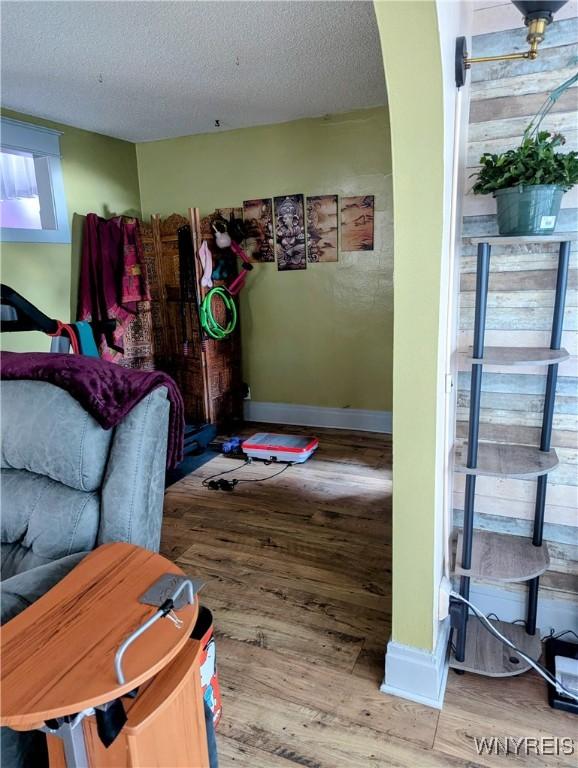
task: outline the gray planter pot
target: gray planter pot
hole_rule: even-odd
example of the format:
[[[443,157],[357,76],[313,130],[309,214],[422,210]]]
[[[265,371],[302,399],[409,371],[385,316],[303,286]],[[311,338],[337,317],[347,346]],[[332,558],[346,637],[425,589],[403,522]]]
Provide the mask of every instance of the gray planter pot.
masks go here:
[[[564,190],[555,185],[535,185],[526,187],[518,186],[497,191],[493,194],[497,201],[498,227],[500,235],[508,236],[543,235],[552,234],[555,229]]]

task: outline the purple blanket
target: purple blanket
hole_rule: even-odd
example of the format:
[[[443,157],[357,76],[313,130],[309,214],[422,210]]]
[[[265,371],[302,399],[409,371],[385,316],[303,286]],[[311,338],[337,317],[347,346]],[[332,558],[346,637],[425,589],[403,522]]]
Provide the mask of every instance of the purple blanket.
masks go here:
[[[173,379],[163,372],[149,372],[127,369],[101,359],[72,354],[30,353],[3,352],[0,358],[0,378],[5,380],[26,379],[47,382],[65,389],[85,408],[104,429],[109,429],[118,425],[129,412],[135,406],[153,390],[163,386],[167,388],[170,406],[167,466],[172,469],[183,459],[184,409],[182,397]]]

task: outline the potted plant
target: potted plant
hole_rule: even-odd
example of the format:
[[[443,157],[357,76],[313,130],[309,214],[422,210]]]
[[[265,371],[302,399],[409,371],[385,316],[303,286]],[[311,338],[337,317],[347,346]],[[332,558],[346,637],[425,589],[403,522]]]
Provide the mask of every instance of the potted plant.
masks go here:
[[[546,131],[536,132],[532,137],[527,131],[519,147],[500,154],[484,153],[480,159],[481,169],[474,175],[477,179],[473,187],[474,194],[493,194],[497,201],[499,235],[550,235],[555,228],[563,194],[578,182],[578,152],[572,151],[565,154],[556,150],[566,142],[561,134],[553,135]]]

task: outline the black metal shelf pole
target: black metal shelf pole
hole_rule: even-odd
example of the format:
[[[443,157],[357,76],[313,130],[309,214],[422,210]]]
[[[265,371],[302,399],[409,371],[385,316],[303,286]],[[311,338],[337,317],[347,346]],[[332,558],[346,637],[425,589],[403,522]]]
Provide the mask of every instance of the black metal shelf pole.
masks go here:
[[[473,348],[473,357],[483,359],[490,260],[490,244],[479,242],[477,254],[476,292]],[[471,372],[470,405],[468,439],[467,467],[475,468],[477,464],[478,452],[480,407],[482,375],[482,363],[473,363]],[[468,473],[466,477],[461,563],[463,569],[471,569],[476,476]],[[464,661],[468,611],[464,609],[456,643],[455,658],[458,662]],[[460,593],[465,599],[469,599],[470,577],[460,576]]]
[[[557,351],[561,347],[565,302],[567,287],[570,250],[570,241],[560,242],[555,299],[550,348]],[[558,371],[558,363],[548,365],[540,446],[541,451],[549,451],[551,447],[551,440]],[[538,476],[537,485],[533,534],[533,546],[542,546],[544,519],[548,474]],[[528,604],[526,626],[526,630],[528,634],[534,635],[536,631],[537,607],[539,584],[539,576],[529,581]]]

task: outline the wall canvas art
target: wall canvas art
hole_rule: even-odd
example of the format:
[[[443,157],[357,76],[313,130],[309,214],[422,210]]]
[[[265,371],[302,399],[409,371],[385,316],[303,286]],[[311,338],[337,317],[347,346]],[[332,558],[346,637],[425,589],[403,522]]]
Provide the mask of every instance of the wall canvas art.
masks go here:
[[[282,271],[306,269],[306,255],[304,209],[304,198],[302,194],[274,197],[275,221],[276,249],[278,270]]]
[[[243,202],[243,217],[246,232],[245,249],[250,260],[254,262],[271,262],[275,261],[272,206],[272,199],[255,199]]]
[[[341,251],[369,251],[374,249],[374,195],[365,195],[363,196],[345,197],[341,198]]]
[[[307,197],[307,258],[309,262],[336,262],[338,258],[338,246],[337,242],[338,234],[338,195],[324,195]]]

